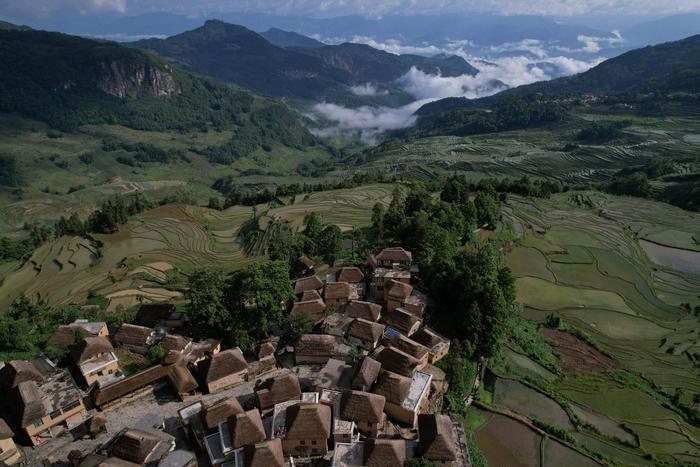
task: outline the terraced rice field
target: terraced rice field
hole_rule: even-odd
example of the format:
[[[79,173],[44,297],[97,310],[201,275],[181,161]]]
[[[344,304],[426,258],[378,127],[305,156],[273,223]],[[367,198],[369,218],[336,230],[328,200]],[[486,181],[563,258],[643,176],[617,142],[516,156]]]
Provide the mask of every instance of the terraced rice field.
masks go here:
[[[541,322],[549,315],[558,316],[567,328],[584,334],[595,346],[567,332],[540,329],[544,336],[550,342],[564,372],[553,381],[552,389],[569,401],[576,418],[596,428],[593,432],[582,426],[575,435],[581,444],[625,465],[643,465],[647,454],[665,461],[700,462],[700,429],[690,424],[679,410],[671,408],[669,396],[678,391],[681,403],[691,406],[693,394],[700,394],[700,335],[700,320],[682,308],[681,303],[700,306],[700,277],[683,263],[650,253],[646,241],[687,259],[691,267],[696,267],[697,237],[700,231],[700,215],[685,212],[660,203],[589,193],[575,194],[589,198],[591,207],[580,207],[573,193],[564,193],[545,201],[511,197],[508,217],[520,223],[524,234],[520,244],[508,253],[508,260],[517,278],[519,299],[524,306],[524,318]],[[522,387],[512,384],[495,388],[494,402],[537,419],[537,413],[521,406],[533,398],[522,398]],[[559,447],[544,447],[544,459],[565,459],[568,454]],[[527,373],[517,371],[507,377],[525,377]],[[509,355],[510,362],[517,364],[519,358]]]

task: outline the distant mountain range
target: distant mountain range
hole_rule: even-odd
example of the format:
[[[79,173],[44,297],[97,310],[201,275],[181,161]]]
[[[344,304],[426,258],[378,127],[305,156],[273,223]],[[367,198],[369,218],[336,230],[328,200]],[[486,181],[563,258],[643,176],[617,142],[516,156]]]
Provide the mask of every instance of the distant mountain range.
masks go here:
[[[326,46],[324,43],[298,33],[286,31],[276,28],[270,28],[270,29],[260,34],[271,43],[279,47],[291,47],[314,48]]]
[[[479,71],[461,58],[454,56],[427,57],[416,55],[396,55],[359,44],[324,45],[298,35],[277,30],[268,31],[265,35],[282,46],[275,45],[263,36],[247,28],[211,19],[201,27],[164,39],[147,39],[128,44],[132,47],[151,51],[175,61],[186,70],[209,76],[277,97],[299,98],[317,101],[327,100],[347,104],[365,104],[370,96],[353,93],[352,87],[369,83],[394,88],[394,81],[404,75],[413,67],[430,74],[440,73],[446,76],[475,75]]]
[[[700,89],[700,34],[681,40],[633,50],[603,62],[597,66],[581,74],[532,84],[511,89],[490,97],[476,100],[470,100],[462,98],[449,98],[433,102],[422,107],[416,114],[423,116],[433,115],[461,108],[471,108],[481,106],[502,100],[507,97],[539,94],[556,95],[605,94],[663,92],[683,92],[698,93]]]

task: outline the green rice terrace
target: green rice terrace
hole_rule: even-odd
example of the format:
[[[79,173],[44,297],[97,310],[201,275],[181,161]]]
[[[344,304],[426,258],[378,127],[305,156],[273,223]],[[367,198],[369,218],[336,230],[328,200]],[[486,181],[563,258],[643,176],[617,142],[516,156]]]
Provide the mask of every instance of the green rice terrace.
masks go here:
[[[514,320],[506,351],[490,362],[476,403],[466,414],[474,439],[490,465],[616,465],[668,465],[700,463],[700,431],[696,421],[689,420],[685,409],[700,404],[700,319],[695,308],[700,304],[700,216],[654,201],[607,195],[596,192],[571,192],[536,201],[512,195],[503,213],[522,238],[506,255],[517,279],[519,301],[523,307],[522,317]]]
[[[108,310],[115,310],[120,304],[126,309],[141,302],[176,300],[180,294],[169,290],[170,271],[187,272],[204,265],[238,268],[258,258],[243,251],[238,235],[241,225],[253,216],[253,207],[236,206],[222,211],[188,205],[166,205],[137,215],[115,234],[94,234],[95,241],[66,236],[39,247],[24,265],[14,262],[3,264],[0,291],[0,307],[4,308],[21,294],[42,299],[51,305],[83,302],[90,291],[109,298]],[[355,189],[337,190],[297,196],[295,200],[287,199],[287,204],[272,208],[267,205],[260,205],[255,208],[260,216],[260,227],[264,230],[282,220],[297,226],[301,224],[305,214],[312,211],[321,214],[326,222],[337,223],[342,228],[357,227],[369,223],[372,206],[378,202],[389,203],[392,187],[388,185],[371,185]],[[266,245],[260,245],[261,251],[266,251]]]

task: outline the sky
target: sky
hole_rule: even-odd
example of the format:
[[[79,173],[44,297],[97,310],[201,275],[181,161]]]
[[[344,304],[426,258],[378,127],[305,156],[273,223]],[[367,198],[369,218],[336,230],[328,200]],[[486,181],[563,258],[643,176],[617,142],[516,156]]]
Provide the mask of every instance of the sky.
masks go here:
[[[255,12],[277,14],[312,15],[322,17],[329,17],[353,14],[375,17],[394,13],[417,14],[461,12],[487,12],[507,15],[526,14],[563,17],[589,14],[606,15],[664,15],[700,10],[700,0],[482,0],[0,0],[0,16],[30,21],[58,19],[62,16],[80,14],[86,15],[113,14],[134,15],[152,11],[168,11],[195,16],[221,12]]]

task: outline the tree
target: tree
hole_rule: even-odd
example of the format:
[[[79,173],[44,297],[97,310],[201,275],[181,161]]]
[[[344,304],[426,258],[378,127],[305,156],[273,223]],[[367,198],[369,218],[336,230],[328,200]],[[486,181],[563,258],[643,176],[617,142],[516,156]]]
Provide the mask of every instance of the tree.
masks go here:
[[[319,242],[323,227],[323,221],[318,213],[313,212],[306,215],[304,219],[305,228],[304,233],[307,239],[305,250],[308,254],[313,255],[318,254]]]
[[[324,259],[329,265],[333,266],[342,248],[342,233],[339,227],[334,224],[325,226],[318,238],[318,254],[322,255]]]
[[[371,226],[372,232],[376,239],[383,239],[385,234],[384,229],[384,219],[386,211],[385,205],[381,203],[377,203],[373,206],[371,219],[372,223]]]
[[[489,194],[486,192],[479,192],[474,201],[477,214],[477,221],[479,226],[486,225],[494,228],[499,218],[499,207],[494,195]]]
[[[188,301],[187,308],[187,313],[195,328],[211,329],[222,332],[228,324],[230,315],[225,305],[224,297],[226,282],[226,274],[222,271],[211,269],[199,269],[189,276],[185,297]]]

